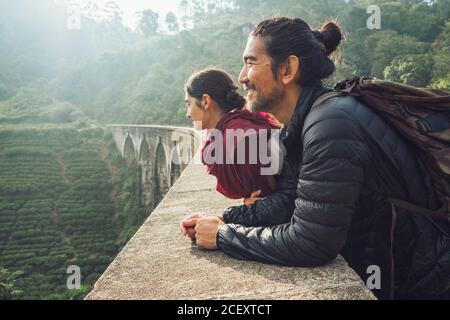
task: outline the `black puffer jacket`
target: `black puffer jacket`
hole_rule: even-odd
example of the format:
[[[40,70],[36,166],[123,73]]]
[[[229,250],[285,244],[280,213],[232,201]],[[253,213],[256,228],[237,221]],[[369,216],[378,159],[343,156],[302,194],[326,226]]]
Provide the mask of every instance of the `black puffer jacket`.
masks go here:
[[[311,105],[316,98],[329,90],[319,83],[314,86],[303,88],[296,110],[290,123],[285,126],[281,134],[281,140],[287,151],[282,172],[277,178],[278,190],[270,196],[250,206],[231,207],[224,214],[225,225],[220,228],[217,237],[218,247],[232,257],[291,266],[318,266],[333,260],[340,253],[365,281],[373,273],[366,269],[372,265],[379,266],[381,273],[381,288],[372,290],[380,298],[426,298],[441,297],[450,282],[450,230],[448,226],[397,208],[393,211],[390,204],[383,200],[387,194],[435,209],[439,205],[430,186],[428,174],[417,157],[417,151],[366,106],[352,97],[333,98],[310,110]]]

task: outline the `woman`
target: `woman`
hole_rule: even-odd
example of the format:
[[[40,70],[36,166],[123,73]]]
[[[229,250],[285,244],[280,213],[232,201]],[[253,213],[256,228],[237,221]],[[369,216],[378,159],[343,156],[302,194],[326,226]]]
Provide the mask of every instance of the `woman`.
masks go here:
[[[269,143],[271,130],[280,128],[280,124],[274,117],[267,113],[259,112],[252,113],[245,109],[245,99],[236,92],[237,88],[228,74],[224,70],[209,68],[191,75],[185,86],[185,98],[187,106],[187,117],[192,120],[197,130],[207,129],[207,133],[201,149],[202,161],[206,166],[208,173],[217,177],[217,190],[228,198],[235,199],[244,198],[244,204],[251,204],[259,197],[264,197],[273,192],[275,188],[275,180],[273,175],[261,175],[261,169],[270,165],[262,163],[256,146],[260,146],[260,139],[268,139],[262,143]],[[239,161],[240,143],[244,143],[245,148],[244,163]],[[249,161],[257,152],[256,161]],[[231,137],[229,133],[234,133],[236,138]],[[263,134],[263,129],[269,134]],[[252,132],[254,135],[251,139]]]

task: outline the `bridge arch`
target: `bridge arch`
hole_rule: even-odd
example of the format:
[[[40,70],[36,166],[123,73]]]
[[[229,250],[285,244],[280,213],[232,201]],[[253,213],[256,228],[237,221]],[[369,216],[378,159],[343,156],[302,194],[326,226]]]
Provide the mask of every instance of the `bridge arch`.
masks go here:
[[[173,141],[173,146],[171,154],[170,169],[170,185],[172,186],[181,174],[181,158],[178,149],[176,141]]]
[[[152,167],[152,158],[149,145],[147,142],[145,134],[140,145],[139,151],[138,172],[138,177],[139,181],[138,185],[139,191],[138,195],[140,204],[147,207],[153,205],[152,192],[152,186],[154,182]]]
[[[136,150],[132,139],[130,135],[128,134],[125,140],[123,150],[123,154],[126,160],[131,161],[135,160],[136,158]]]
[[[157,204],[159,202],[169,189],[170,185],[169,186],[170,181],[167,170],[168,167],[166,155],[162,141],[160,136],[158,139],[155,155],[156,154],[153,169],[154,167],[154,187],[153,198]]]
[[[139,159],[141,162],[150,163],[151,163],[151,157],[150,148],[145,137],[144,138],[141,143],[139,150]]]

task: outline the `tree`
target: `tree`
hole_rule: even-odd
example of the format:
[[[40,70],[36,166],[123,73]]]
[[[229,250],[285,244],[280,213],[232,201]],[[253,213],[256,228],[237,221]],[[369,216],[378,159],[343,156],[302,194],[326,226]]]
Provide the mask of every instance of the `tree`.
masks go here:
[[[398,56],[392,60],[391,64],[384,69],[384,78],[387,80],[398,82],[414,86],[422,87],[426,87],[431,79],[431,74],[433,66],[433,59],[431,54],[412,54],[408,55]]]
[[[206,13],[204,0],[192,0],[192,17],[194,26],[196,26],[203,25],[205,21]]]
[[[432,0],[431,7],[435,16],[438,17],[438,18],[441,23],[445,23],[449,18],[450,14],[450,0]]]
[[[432,7],[424,3],[411,3],[408,5],[403,5],[397,2],[389,2],[381,5],[382,21],[383,28],[394,30],[401,34],[406,34],[413,36],[422,41],[429,41],[435,38],[439,31],[440,20],[433,11]]]
[[[22,292],[18,290],[15,290],[14,287],[16,281],[18,277],[22,275],[23,273],[22,271],[18,271],[12,272],[0,267],[0,300],[9,300],[14,297],[21,294]]]
[[[181,6],[183,10],[182,25],[183,29],[185,29],[187,28],[188,10],[188,0],[181,0],[180,3],[180,8]]]
[[[168,30],[171,32],[177,32],[179,31],[179,27],[178,20],[174,13],[172,12],[168,12],[166,16],[165,21],[168,27]]]
[[[447,76],[450,72],[450,47],[445,47],[437,51],[433,57],[435,62],[432,73],[433,79],[435,81],[441,78],[443,78]]]
[[[448,90],[450,91],[450,71],[445,78],[441,78],[438,80],[430,84],[432,85],[429,85],[433,88],[439,89]]]
[[[148,37],[156,34],[158,27],[158,22],[159,14],[150,9],[148,9],[138,13],[139,15],[138,27],[145,36]]]
[[[389,65],[395,57],[410,54],[421,54],[427,52],[429,49],[429,45],[419,41],[413,37],[406,35],[400,35],[396,32],[391,30],[382,30],[370,35],[364,42],[364,50],[367,54],[368,60],[371,64],[371,75],[377,77],[382,78],[385,67]]]
[[[106,17],[107,21],[112,22],[110,23],[122,24],[122,19],[123,13],[118,5],[113,1],[110,1],[105,4],[105,6],[103,10]]]
[[[357,31],[353,32],[347,41],[343,43],[342,49],[344,58],[346,62],[354,66],[358,71],[358,73],[366,75],[370,75],[371,71],[371,61],[369,60],[368,53],[365,48],[365,42],[369,35],[371,31],[366,28],[359,28]]]
[[[432,82],[432,86],[437,88],[449,90],[450,88],[450,21],[447,22],[440,35],[438,36],[433,45],[434,49],[434,65],[432,73],[433,78]]]

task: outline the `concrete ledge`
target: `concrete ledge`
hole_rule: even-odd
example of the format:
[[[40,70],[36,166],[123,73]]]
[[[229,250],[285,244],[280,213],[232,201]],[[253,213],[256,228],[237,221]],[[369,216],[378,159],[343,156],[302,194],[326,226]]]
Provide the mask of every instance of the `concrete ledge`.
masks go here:
[[[240,202],[227,199],[215,191],[215,179],[206,174],[202,166],[191,164],[186,169],[165,197],[151,215],[99,279],[85,299],[310,299],[376,299],[354,272],[340,256],[330,264],[316,268],[305,268],[283,267],[247,261],[236,260],[219,251],[206,251],[196,248],[188,239],[181,236],[179,229],[179,221],[190,212],[201,211],[211,214],[219,212],[231,205],[240,204]]]

